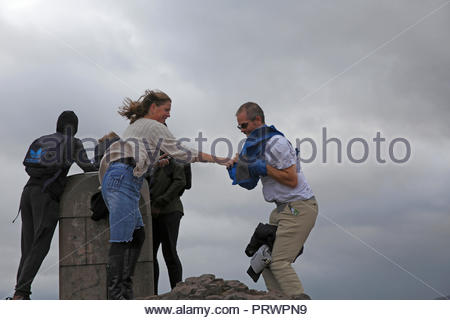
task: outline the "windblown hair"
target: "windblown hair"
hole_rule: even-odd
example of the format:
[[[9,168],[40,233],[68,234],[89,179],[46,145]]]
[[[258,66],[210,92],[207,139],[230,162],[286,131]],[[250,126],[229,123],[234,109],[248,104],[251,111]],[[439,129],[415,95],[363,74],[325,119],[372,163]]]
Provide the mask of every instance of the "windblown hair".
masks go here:
[[[251,121],[255,120],[258,115],[261,119],[262,123],[265,123],[265,119],[263,111],[259,105],[253,102],[247,102],[240,106],[236,113],[236,116],[240,113],[245,111],[247,114],[247,119]]]
[[[165,93],[161,91],[157,90],[146,90],[144,94],[136,101],[129,98],[125,98],[123,104],[119,109],[118,113],[123,116],[129,119],[131,124],[137,120],[144,117],[148,113],[150,106],[154,103],[159,106],[171,101],[170,97]]]

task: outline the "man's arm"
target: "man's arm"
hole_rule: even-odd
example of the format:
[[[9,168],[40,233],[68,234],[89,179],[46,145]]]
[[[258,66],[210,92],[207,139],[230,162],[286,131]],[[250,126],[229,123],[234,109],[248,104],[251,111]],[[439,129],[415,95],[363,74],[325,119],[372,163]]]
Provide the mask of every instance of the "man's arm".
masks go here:
[[[286,138],[281,136],[275,136],[269,140],[268,145],[270,149],[269,152],[266,152],[267,162],[266,168],[267,174],[278,182],[291,188],[295,188],[298,184],[298,180],[296,162],[296,153],[292,146]]]
[[[267,175],[271,177],[277,181],[278,182],[289,187],[294,188],[297,186],[298,182],[298,178],[296,170],[296,166],[295,164],[287,168],[283,169],[277,169],[267,164],[266,167],[267,171]]]

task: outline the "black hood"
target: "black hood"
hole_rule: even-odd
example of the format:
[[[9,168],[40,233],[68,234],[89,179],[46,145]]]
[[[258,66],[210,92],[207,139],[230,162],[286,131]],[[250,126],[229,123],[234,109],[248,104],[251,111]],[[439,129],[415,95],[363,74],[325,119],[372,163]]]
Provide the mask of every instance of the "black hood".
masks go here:
[[[77,133],[78,127],[78,118],[76,115],[73,111],[65,111],[60,114],[60,115],[57,121],[57,132],[65,134],[67,133],[73,136]]]

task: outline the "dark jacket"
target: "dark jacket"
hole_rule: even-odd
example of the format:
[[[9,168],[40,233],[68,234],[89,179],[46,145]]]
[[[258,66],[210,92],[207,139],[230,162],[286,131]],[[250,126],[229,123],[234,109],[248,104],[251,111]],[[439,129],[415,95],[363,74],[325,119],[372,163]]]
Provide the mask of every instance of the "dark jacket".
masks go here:
[[[268,245],[271,251],[275,239],[277,228],[277,226],[268,224],[259,223],[254,232],[249,243],[246,248],[245,252],[248,257],[252,257],[256,252],[262,245]]]
[[[150,189],[151,205],[152,207],[160,210],[159,214],[164,214],[177,211],[183,213],[183,207],[180,196],[186,185],[186,181],[184,165],[179,163],[174,159],[170,159],[169,164],[164,167],[157,167],[150,178]]]
[[[275,240],[277,228],[275,225],[259,223],[252,236],[250,241],[245,250],[246,255],[251,258],[250,266],[247,271],[247,274],[252,278],[254,282],[257,282],[264,268],[270,264],[271,260],[271,252]]]
[[[250,241],[245,250],[246,255],[251,258],[251,266],[248,268],[247,273],[255,282],[257,282],[261,273],[262,273],[264,267],[269,265],[271,262],[271,253],[276,237],[277,226],[275,225],[259,223],[252,236]],[[303,245],[299,252],[294,261],[303,253]]]
[[[74,137],[78,129],[78,118],[73,111],[63,111],[60,115],[57,122],[57,127],[56,131],[65,135],[68,137],[68,150],[69,157],[66,164],[59,175],[56,180],[46,187],[46,192],[48,192],[54,200],[58,200],[64,191],[64,189],[67,179],[67,175],[73,162],[76,162],[79,167],[85,172],[96,171],[96,167],[91,162],[88,158],[82,143],[79,139]],[[26,185],[26,186],[35,185],[43,186],[49,177],[43,177],[37,178],[31,176]]]
[[[262,245],[268,245],[270,250],[272,250],[273,246],[276,236],[277,226],[275,225],[259,223],[254,232],[249,243],[246,247],[245,252],[248,257],[252,257],[256,252]],[[303,253],[304,247],[302,246],[298,254],[294,260]]]

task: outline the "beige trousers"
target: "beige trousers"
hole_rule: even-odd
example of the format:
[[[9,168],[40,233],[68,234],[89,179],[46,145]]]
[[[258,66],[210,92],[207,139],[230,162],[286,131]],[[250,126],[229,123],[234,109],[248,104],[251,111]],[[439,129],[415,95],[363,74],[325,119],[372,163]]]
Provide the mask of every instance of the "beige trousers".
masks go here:
[[[308,200],[303,200],[291,202],[283,207],[277,208],[270,213],[269,223],[278,226],[275,240],[272,252],[272,262],[269,267],[264,269],[263,275],[268,291],[277,290],[289,296],[298,295],[304,292],[302,284],[294,269],[291,265],[307,238],[315,223],[318,213],[318,204],[314,197]]]

